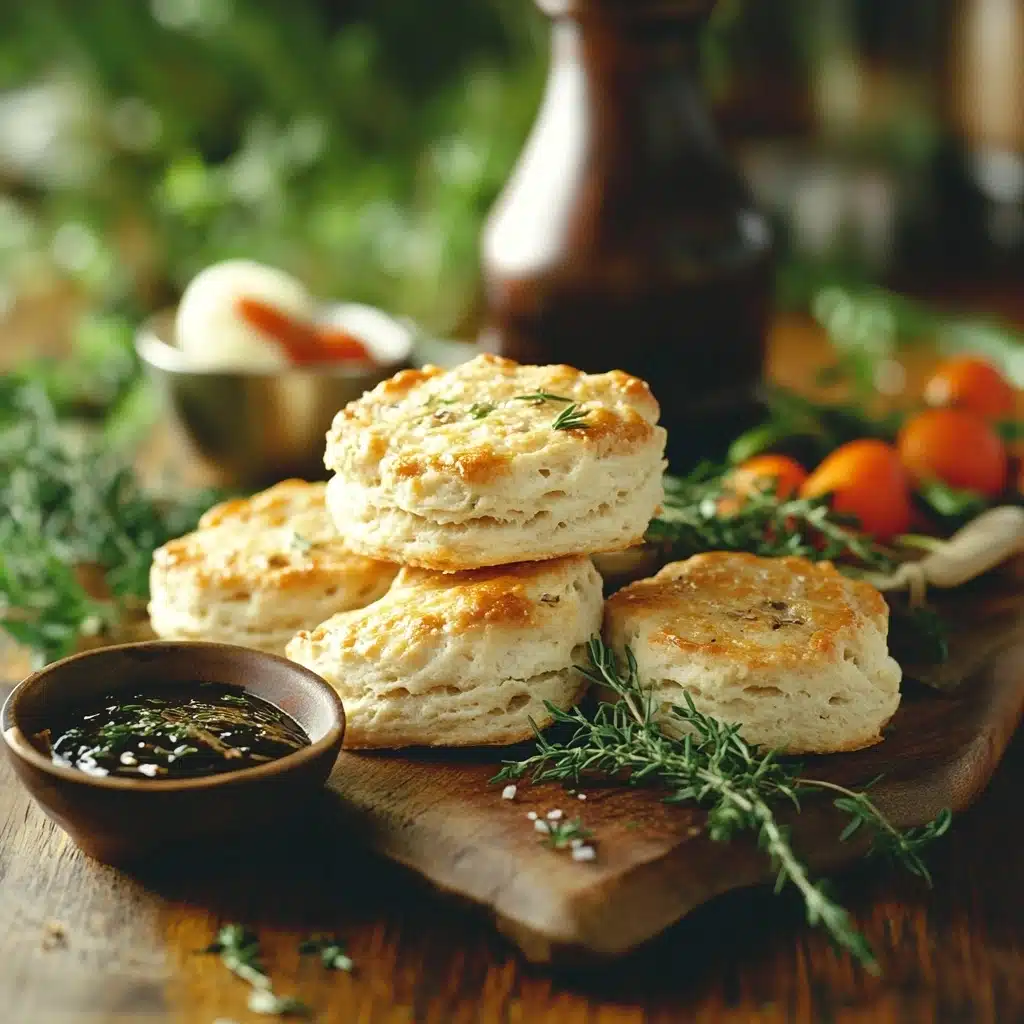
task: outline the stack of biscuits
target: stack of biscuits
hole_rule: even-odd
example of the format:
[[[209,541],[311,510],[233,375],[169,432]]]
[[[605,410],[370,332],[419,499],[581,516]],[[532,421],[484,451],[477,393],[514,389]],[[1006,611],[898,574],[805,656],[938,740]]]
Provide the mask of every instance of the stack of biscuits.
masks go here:
[[[583,695],[586,681],[574,666],[584,661],[585,643],[600,631],[603,611],[602,581],[589,555],[637,545],[661,502],[666,432],[657,425],[659,408],[646,383],[620,372],[590,375],[566,366],[533,367],[484,354],[450,371],[429,367],[401,372],[340,411],[327,438],[325,462],[334,475],[327,486],[288,481],[256,497],[212,508],[195,533],[164,546],[153,559],[151,621],[161,637],[216,639],[279,651],[319,673],[339,691],[346,708],[348,746],[467,745],[517,742],[531,736],[531,717],[541,728],[552,719],[547,704],[567,710]]]
[[[165,546],[153,559],[151,620],[164,637],[218,639],[285,653],[325,678],[340,693],[347,712],[347,747],[507,744],[524,739],[582,698],[587,641],[602,632],[618,652],[630,645],[665,719],[686,691],[700,709],[741,723],[744,737],[788,750],[849,749],[875,741],[898,701],[899,670],[886,650],[887,608],[875,590],[803,559],[767,559],[719,552],[696,556],[622,590],[604,606],[602,580],[590,556],[637,546],[662,502],[666,431],[657,425],[660,410],[646,383],[619,371],[590,375],[567,366],[528,366],[485,354],[449,371],[431,367],[400,372],[339,412],[327,437],[325,463],[334,475],[327,485],[288,481],[253,498],[218,506],[205,515],[197,532]]]

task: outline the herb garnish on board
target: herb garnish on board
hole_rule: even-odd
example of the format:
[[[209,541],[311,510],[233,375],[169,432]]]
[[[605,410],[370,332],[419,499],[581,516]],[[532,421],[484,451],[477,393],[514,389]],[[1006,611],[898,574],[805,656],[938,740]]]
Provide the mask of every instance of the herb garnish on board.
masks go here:
[[[729,486],[725,470],[706,463],[685,477],[665,476],[665,496],[662,513],[649,525],[648,539],[665,547],[672,558],[685,558],[704,551],[744,551],[764,556],[800,556],[816,561],[846,562],[858,568],[889,572],[897,563],[892,551],[880,545],[830,508],[827,498],[779,498],[771,487],[745,494],[741,505],[723,513],[723,504],[736,499]]]
[[[295,997],[277,995],[273,990],[272,984],[263,962],[260,942],[255,934],[239,924],[228,924],[221,927],[216,940],[202,952],[219,954],[223,964],[238,977],[250,985],[251,990],[247,1006],[250,1011],[258,1014],[285,1017],[311,1017],[310,1008]]]
[[[725,842],[744,832],[752,833],[776,870],[776,892],[790,884],[800,892],[810,925],[820,927],[873,973],[879,968],[866,939],[855,929],[847,913],[810,874],[791,844],[788,828],[776,817],[776,806],[787,803],[799,810],[801,798],[817,791],[829,794],[835,807],[850,819],[839,837],[845,841],[861,830],[871,835],[871,853],[891,859],[930,884],[930,876],[919,850],[948,830],[952,815],[944,810],[929,825],[902,831],[892,825],[864,792],[802,775],[800,766],[747,743],[739,736],[739,727],[699,712],[687,693],[684,704],[670,711],[687,733],[679,740],[667,734],[656,719],[652,693],[638,678],[636,662],[627,648],[624,670],[598,637],[589,643],[590,665],[578,667],[591,681],[616,693],[618,702],[599,704],[590,718],[577,708],[567,712],[545,702],[556,723],[573,730],[563,742],[547,739],[535,726],[537,753],[521,761],[508,761],[493,782],[503,782],[530,776],[535,783],[555,781],[574,784],[595,777],[637,785],[659,785],[668,791],[668,803],[693,803],[707,811],[706,830],[712,841]]]

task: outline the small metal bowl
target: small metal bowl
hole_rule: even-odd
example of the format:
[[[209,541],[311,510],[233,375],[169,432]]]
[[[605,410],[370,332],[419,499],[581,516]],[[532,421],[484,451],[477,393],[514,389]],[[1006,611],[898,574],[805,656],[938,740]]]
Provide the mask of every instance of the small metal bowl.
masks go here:
[[[341,364],[267,372],[207,370],[191,366],[174,341],[174,310],[166,310],[148,319],[137,332],[136,350],[148,374],[161,391],[186,441],[213,467],[223,485],[259,487],[292,475],[314,480],[326,476],[323,464],[325,436],[338,409],[411,363],[415,329],[369,306],[342,304],[328,308],[321,322],[347,328],[369,347],[375,362]]]
[[[316,674],[284,658],[230,645],[199,642],[148,642],[103,648],[66,658],[27,678],[12,691],[0,713],[3,739],[17,775],[43,809],[85,853],[107,863],[126,864],[167,848],[277,827],[307,807],[327,778],[339,754],[345,730],[345,714],[337,693]],[[96,776],[54,763],[35,737],[73,707],[141,684],[174,687],[198,680],[241,686],[289,714],[309,736],[311,745],[267,764],[217,775],[155,781]]]

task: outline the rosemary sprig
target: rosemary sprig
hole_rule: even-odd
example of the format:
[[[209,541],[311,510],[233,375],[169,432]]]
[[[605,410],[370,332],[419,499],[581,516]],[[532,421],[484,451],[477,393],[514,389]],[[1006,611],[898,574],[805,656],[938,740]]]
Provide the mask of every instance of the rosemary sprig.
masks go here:
[[[478,420],[484,418],[494,411],[496,407],[493,403],[488,403],[476,402],[471,405],[469,409],[469,415],[471,419]]]
[[[800,809],[800,796],[821,790],[835,794],[834,806],[851,817],[842,835],[845,840],[861,829],[872,834],[873,851],[888,856],[928,882],[928,873],[918,851],[947,830],[952,816],[945,811],[926,827],[901,832],[892,825],[863,793],[800,775],[800,768],[743,741],[738,728],[698,711],[688,693],[683,704],[667,711],[685,734],[678,740],[660,726],[651,689],[642,687],[631,651],[625,650],[625,670],[620,669],[610,649],[595,637],[589,644],[590,665],[578,667],[590,680],[616,693],[618,702],[600,704],[590,718],[577,709],[567,712],[548,704],[555,722],[573,728],[565,742],[550,741],[535,727],[537,753],[521,761],[508,761],[493,781],[502,782],[530,776],[535,783],[553,781],[577,783],[584,777],[601,777],[633,785],[658,784],[668,789],[667,803],[695,803],[707,810],[706,829],[712,841],[727,841],[742,832],[753,832],[776,871],[776,891],[791,883],[803,897],[809,924],[822,927],[870,971],[879,970],[872,951],[847,914],[812,877],[792,847],[788,829],[776,818],[775,805],[783,801]]]
[[[573,402],[562,409],[552,422],[552,429],[557,430],[586,429],[587,425],[586,419],[588,412],[582,409],[578,403]]]
[[[834,561],[864,569],[889,572],[897,563],[893,553],[856,528],[855,522],[832,511],[826,498],[779,498],[771,487],[745,494],[741,505],[723,514],[724,503],[735,500],[723,469],[705,464],[686,477],[665,476],[665,497],[662,514],[649,525],[648,539],[665,547],[672,558],[683,558],[708,550],[745,551],[764,556],[798,555],[814,561]]]
[[[223,964],[238,977],[250,985],[251,990],[247,1005],[250,1011],[262,1015],[286,1017],[309,1017],[311,1013],[309,1008],[295,997],[278,995],[273,992],[272,984],[264,966],[260,944],[255,934],[239,924],[228,924],[221,927],[216,940],[202,951],[206,953],[218,953]]]
[[[513,400],[524,401],[534,405],[539,405],[549,401],[567,404],[571,404],[573,399],[541,390],[534,392],[513,396]]]

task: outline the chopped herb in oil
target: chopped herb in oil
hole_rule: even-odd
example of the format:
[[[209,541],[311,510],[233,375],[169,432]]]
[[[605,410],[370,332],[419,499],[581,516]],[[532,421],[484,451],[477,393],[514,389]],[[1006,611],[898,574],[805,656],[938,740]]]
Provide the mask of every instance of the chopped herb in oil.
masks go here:
[[[83,708],[59,729],[51,729],[38,737],[49,744],[53,762],[95,775],[158,779],[196,777],[258,766],[291,753],[311,743],[299,725],[284,712],[243,689],[217,684],[198,682],[190,687],[152,687],[133,691],[126,697],[108,696],[91,708]]]

